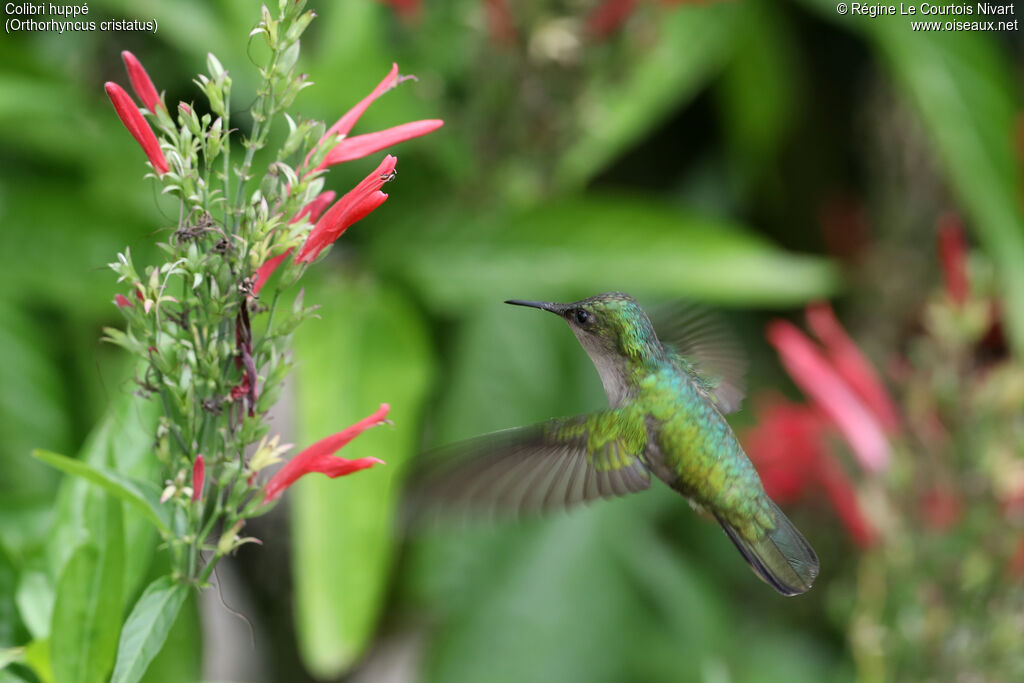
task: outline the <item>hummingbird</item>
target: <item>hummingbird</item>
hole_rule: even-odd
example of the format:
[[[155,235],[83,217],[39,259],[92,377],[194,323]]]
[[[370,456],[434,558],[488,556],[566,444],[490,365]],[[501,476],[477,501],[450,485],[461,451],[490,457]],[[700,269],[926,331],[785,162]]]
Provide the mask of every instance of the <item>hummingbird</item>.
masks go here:
[[[655,477],[689,500],[692,507],[715,518],[755,574],[784,596],[798,595],[810,589],[819,571],[819,560],[809,543],[767,495],[757,473],[724,416],[738,409],[743,396],[743,362],[706,318],[678,319],[672,341],[660,341],[649,317],[632,296],[611,291],[568,304],[511,299],[504,303],[547,311],[563,319],[595,365],[610,406],[605,410],[497,432],[444,449],[430,464],[421,485],[432,499],[471,507],[485,505],[519,511],[549,510],[646,490]]]

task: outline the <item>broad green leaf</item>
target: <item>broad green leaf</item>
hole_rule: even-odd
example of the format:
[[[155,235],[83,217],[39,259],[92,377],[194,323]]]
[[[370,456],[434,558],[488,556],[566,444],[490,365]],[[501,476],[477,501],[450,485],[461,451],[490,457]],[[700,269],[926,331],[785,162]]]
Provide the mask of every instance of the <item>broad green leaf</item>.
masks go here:
[[[149,481],[157,480],[160,466],[153,453],[152,444],[159,408],[155,401],[147,401],[133,395],[123,395],[112,403],[103,419],[91,432],[79,455],[79,461],[98,467],[114,470],[123,477]],[[84,521],[85,504],[90,492],[98,493],[101,489],[78,477],[67,477],[61,484],[55,506],[54,525],[47,548],[51,574],[58,574],[72,549],[89,536]],[[155,546],[157,533],[145,514],[126,514],[125,526],[126,545],[136,551],[126,556],[125,595],[135,593],[152,559],[151,549]]]
[[[402,295],[371,282],[334,279],[306,290],[305,302],[319,304],[322,318],[306,323],[296,335],[298,449],[340,430],[374,411],[381,402],[390,403],[393,425],[367,431],[337,454],[346,458],[377,456],[388,463],[336,480],[310,474],[285,494],[290,502],[297,629],[300,651],[307,667],[317,676],[335,676],[350,666],[364,651],[378,620],[395,550],[395,513],[406,463],[418,448],[419,424],[433,363],[421,316]]]
[[[156,486],[150,482],[131,479],[105,467],[96,466],[58,454],[42,450],[35,450],[33,456],[66,473],[79,477],[100,487],[117,498],[129,504],[136,510],[140,512],[164,534],[171,535],[165,507],[159,505],[159,492]]]
[[[197,593],[192,592],[185,601],[167,637],[162,649],[149,665],[142,679],[142,683],[179,683],[185,681],[199,681],[202,663],[202,642],[203,630],[200,624],[197,602]]]
[[[706,6],[686,6],[667,13],[658,28],[657,40],[646,55],[624,73],[609,69],[594,80],[579,98],[580,132],[559,161],[558,176],[564,186],[575,187],[584,184],[631,144],[637,142],[679,105],[693,96],[727,56],[738,10],[730,3],[714,3]],[[647,36],[638,36],[636,49],[646,49]]]
[[[141,679],[150,663],[162,648],[185,600],[189,593],[189,587],[184,584],[172,582],[169,577],[161,577],[149,585],[132,610],[124,624],[117,650],[117,659],[111,683],[135,683]]]
[[[92,540],[80,545],[72,554],[59,577],[51,627],[51,659],[56,683],[85,683],[106,681],[112,666],[121,624],[124,562],[123,516],[121,503],[112,497],[98,495],[95,500],[96,514],[90,516]]]
[[[15,598],[20,616],[34,639],[46,639],[49,635],[49,631],[55,597],[54,587],[50,579],[46,574],[36,571],[28,571],[23,574],[19,582]]]
[[[432,230],[426,238],[409,237],[380,245],[374,255],[384,267],[407,279],[435,305],[453,310],[469,302],[496,303],[510,297],[557,299],[588,296],[602,291],[621,290],[631,294],[749,304],[793,304],[835,293],[839,274],[825,258],[788,253],[755,234],[723,221],[687,213],[648,198],[591,196],[555,202],[501,221],[495,230],[483,220],[451,229],[449,237]]]

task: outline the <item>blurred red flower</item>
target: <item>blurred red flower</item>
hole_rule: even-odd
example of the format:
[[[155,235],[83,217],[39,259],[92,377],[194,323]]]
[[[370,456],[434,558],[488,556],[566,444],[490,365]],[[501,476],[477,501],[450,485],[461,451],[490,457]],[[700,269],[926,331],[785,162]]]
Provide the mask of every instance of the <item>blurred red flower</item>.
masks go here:
[[[586,29],[589,34],[599,39],[606,38],[615,32],[625,23],[636,8],[637,0],[604,0],[591,11],[586,18],[585,23]]]
[[[827,419],[811,406],[790,402],[780,397],[773,397],[756,404],[757,426],[747,431],[744,437],[745,448],[756,466],[768,495],[778,502],[784,504],[796,502],[819,490],[823,492],[853,541],[862,548],[873,544],[877,534],[865,517],[858,501],[854,485],[829,447],[831,425]]]
[[[818,338],[820,345],[791,323],[779,319],[769,323],[766,335],[792,379],[813,402],[809,405],[774,399],[758,407],[758,425],[746,433],[745,444],[770,496],[782,502],[793,502],[804,497],[813,489],[822,489],[855,543],[863,547],[870,545],[878,536],[860,508],[855,487],[832,448],[833,435],[838,431],[863,469],[874,473],[887,467],[891,455],[887,434],[899,429],[900,413],[870,362],[843,328],[828,303],[816,303],[808,306],[806,313],[808,326]]]
[[[495,44],[507,47],[514,45],[519,39],[519,34],[513,16],[506,0],[484,0],[488,33]]]
[[[869,471],[878,471],[886,467],[890,456],[889,443],[878,420],[861,400],[851,385],[836,369],[812,340],[788,321],[776,320],[768,325],[767,340],[775,347],[785,368],[795,382],[833,422],[850,446],[861,465]],[[858,382],[869,384],[876,380],[867,376],[860,376]],[[884,393],[884,388],[875,388]]]
[[[966,243],[962,221],[957,215],[949,213],[940,218],[938,225],[938,249],[947,293],[953,302],[961,304],[967,299],[969,288],[966,270]]]
[[[935,486],[923,494],[918,502],[918,514],[929,527],[938,531],[947,531],[953,527],[961,517],[963,505],[960,497],[951,487]]]
[[[807,325],[822,343],[825,352],[836,371],[873,414],[887,432],[892,432],[899,428],[900,420],[898,409],[886,390],[878,374],[870,362],[843,328],[829,305],[823,302],[809,304],[806,310]]]

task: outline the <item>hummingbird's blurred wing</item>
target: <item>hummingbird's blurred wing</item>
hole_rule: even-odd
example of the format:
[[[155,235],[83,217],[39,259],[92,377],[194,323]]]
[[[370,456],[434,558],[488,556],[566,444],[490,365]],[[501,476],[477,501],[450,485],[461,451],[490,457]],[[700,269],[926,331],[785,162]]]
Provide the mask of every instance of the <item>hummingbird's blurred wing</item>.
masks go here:
[[[646,429],[638,430],[615,409],[596,414],[553,420],[533,426],[505,430],[452,445],[421,457],[421,473],[413,478],[413,497],[417,503],[433,508],[466,508],[483,510],[524,512],[564,508],[586,501],[624,495],[650,487],[650,473],[640,457],[646,446]]]
[[[690,302],[675,302],[652,309],[650,318],[660,341],[677,356],[681,366],[690,373],[706,391],[721,413],[728,414],[739,409],[745,394],[746,357],[742,347],[720,316],[704,306]]]

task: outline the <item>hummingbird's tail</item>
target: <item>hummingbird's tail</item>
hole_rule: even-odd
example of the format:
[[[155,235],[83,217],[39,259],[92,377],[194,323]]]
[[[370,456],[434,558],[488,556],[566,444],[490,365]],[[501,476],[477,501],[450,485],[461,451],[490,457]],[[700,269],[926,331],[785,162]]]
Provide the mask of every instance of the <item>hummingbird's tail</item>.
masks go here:
[[[775,515],[775,528],[753,542],[720,517],[716,517],[726,533],[757,575],[783,595],[789,596],[801,594],[810,589],[819,571],[819,560],[812,547],[774,502],[769,502]]]

